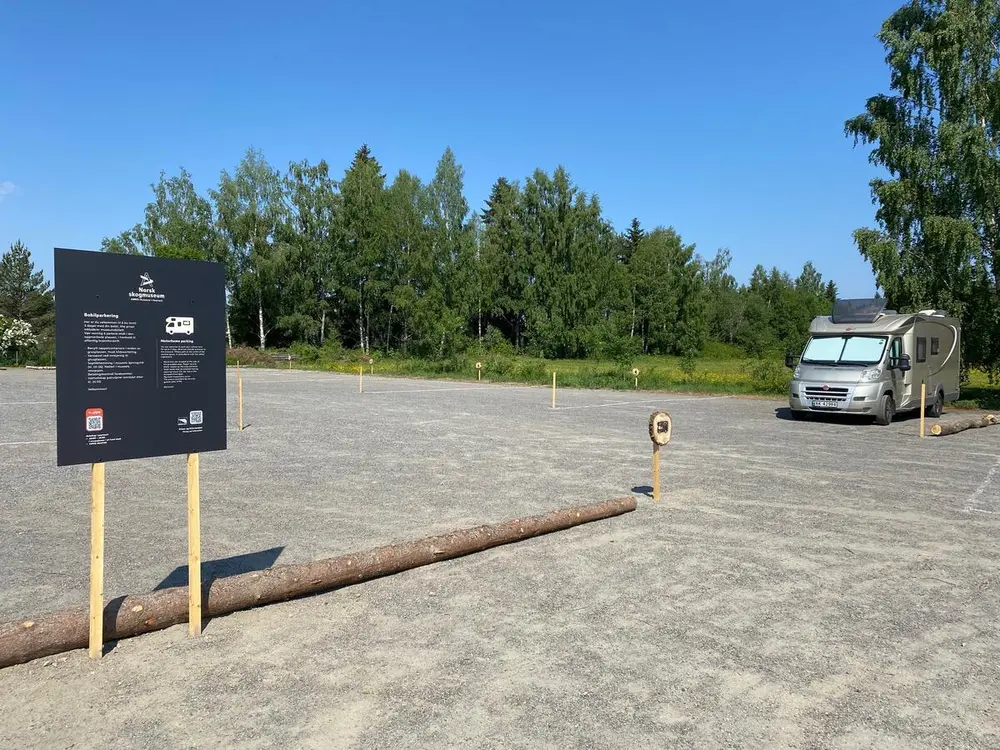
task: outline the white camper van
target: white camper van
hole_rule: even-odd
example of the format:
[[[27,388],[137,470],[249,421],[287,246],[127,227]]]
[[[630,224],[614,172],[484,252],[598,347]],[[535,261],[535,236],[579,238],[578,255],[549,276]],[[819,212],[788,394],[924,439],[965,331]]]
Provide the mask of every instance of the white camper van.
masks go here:
[[[879,425],[889,425],[896,413],[920,408],[921,382],[926,384],[927,416],[939,417],[945,403],[959,399],[961,333],[960,322],[941,311],[928,310],[906,315],[886,309],[884,299],[868,300],[843,300],[836,302],[831,316],[815,318],[810,327],[810,338],[798,361],[790,354],[786,356],[786,365],[795,369],[788,396],[792,417],[800,419],[811,413],[843,413],[873,416]]]

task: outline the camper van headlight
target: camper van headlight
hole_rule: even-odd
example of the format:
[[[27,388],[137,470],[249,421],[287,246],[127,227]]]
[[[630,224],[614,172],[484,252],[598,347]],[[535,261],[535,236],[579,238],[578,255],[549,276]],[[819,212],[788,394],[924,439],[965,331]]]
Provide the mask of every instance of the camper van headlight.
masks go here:
[[[800,366],[796,366],[793,371],[793,379],[798,381],[801,377],[801,368]]]
[[[873,382],[879,380],[882,374],[881,368],[877,367],[866,369],[861,373],[861,381]]]

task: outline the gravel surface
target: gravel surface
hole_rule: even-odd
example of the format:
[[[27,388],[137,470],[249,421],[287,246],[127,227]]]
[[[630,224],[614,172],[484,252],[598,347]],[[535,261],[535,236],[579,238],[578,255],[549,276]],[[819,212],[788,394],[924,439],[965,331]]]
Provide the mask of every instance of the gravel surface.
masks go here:
[[[997,532],[1000,527],[1000,427],[919,441],[914,418],[883,428],[862,422],[790,421],[780,401],[564,390],[551,410],[548,389],[369,378],[362,396],[353,377],[291,371],[247,371],[244,378],[247,430],[230,432],[229,451],[202,455],[203,558],[215,575],[345,553],[380,544],[631,494],[641,497],[636,513],[322,595],[216,619],[194,640],[180,627],[120,642],[98,663],[77,651],[0,671],[0,746],[65,747],[629,747],[997,747],[1000,743],[1000,615]],[[0,371],[0,621],[87,605],[88,467],[55,468],[54,372]],[[183,456],[107,465],[107,597],[186,582],[185,472]],[[655,505],[645,496],[651,475],[647,417],[656,408],[674,416],[673,441],[663,454],[664,501]],[[235,374],[230,372],[230,423],[236,427]]]

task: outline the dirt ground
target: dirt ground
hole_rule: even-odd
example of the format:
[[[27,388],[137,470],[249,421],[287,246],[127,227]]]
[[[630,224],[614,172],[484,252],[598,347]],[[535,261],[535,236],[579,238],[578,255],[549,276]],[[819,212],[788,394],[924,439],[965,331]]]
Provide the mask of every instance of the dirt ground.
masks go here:
[[[211,575],[222,576],[630,494],[641,498],[635,513],[322,595],[218,618],[193,640],[183,626],[119,642],[98,662],[79,650],[0,671],[0,747],[628,747],[1000,747],[1000,548],[1000,427],[920,441],[912,418],[883,429],[863,422],[791,421],[779,401],[566,390],[552,410],[547,389],[368,378],[363,396],[352,377],[291,371],[245,372],[247,430],[230,432],[229,451],[202,455],[203,558]],[[0,621],[87,605],[88,468],[55,468],[54,373],[10,370],[0,373]],[[108,465],[106,594],[111,597],[187,581],[183,456]],[[664,502],[651,503],[648,414],[659,407],[672,413],[675,433],[663,459]],[[235,374],[230,372],[230,424],[235,426]]]

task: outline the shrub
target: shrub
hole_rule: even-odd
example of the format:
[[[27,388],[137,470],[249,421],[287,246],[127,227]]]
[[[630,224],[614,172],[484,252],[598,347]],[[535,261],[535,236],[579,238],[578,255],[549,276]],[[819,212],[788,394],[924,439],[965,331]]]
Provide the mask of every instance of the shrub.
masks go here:
[[[297,342],[292,344],[288,351],[292,354],[297,355],[302,362],[309,363],[315,362],[319,359],[320,351],[317,347],[303,342]]]
[[[746,363],[744,369],[750,379],[751,384],[754,388],[767,393],[781,393],[788,387],[789,375],[786,369],[776,361],[769,359],[755,359]]]
[[[273,361],[268,353],[249,347],[242,346],[228,349],[227,354],[227,364],[234,365],[238,362],[242,365],[255,366],[268,366],[273,364]]]

